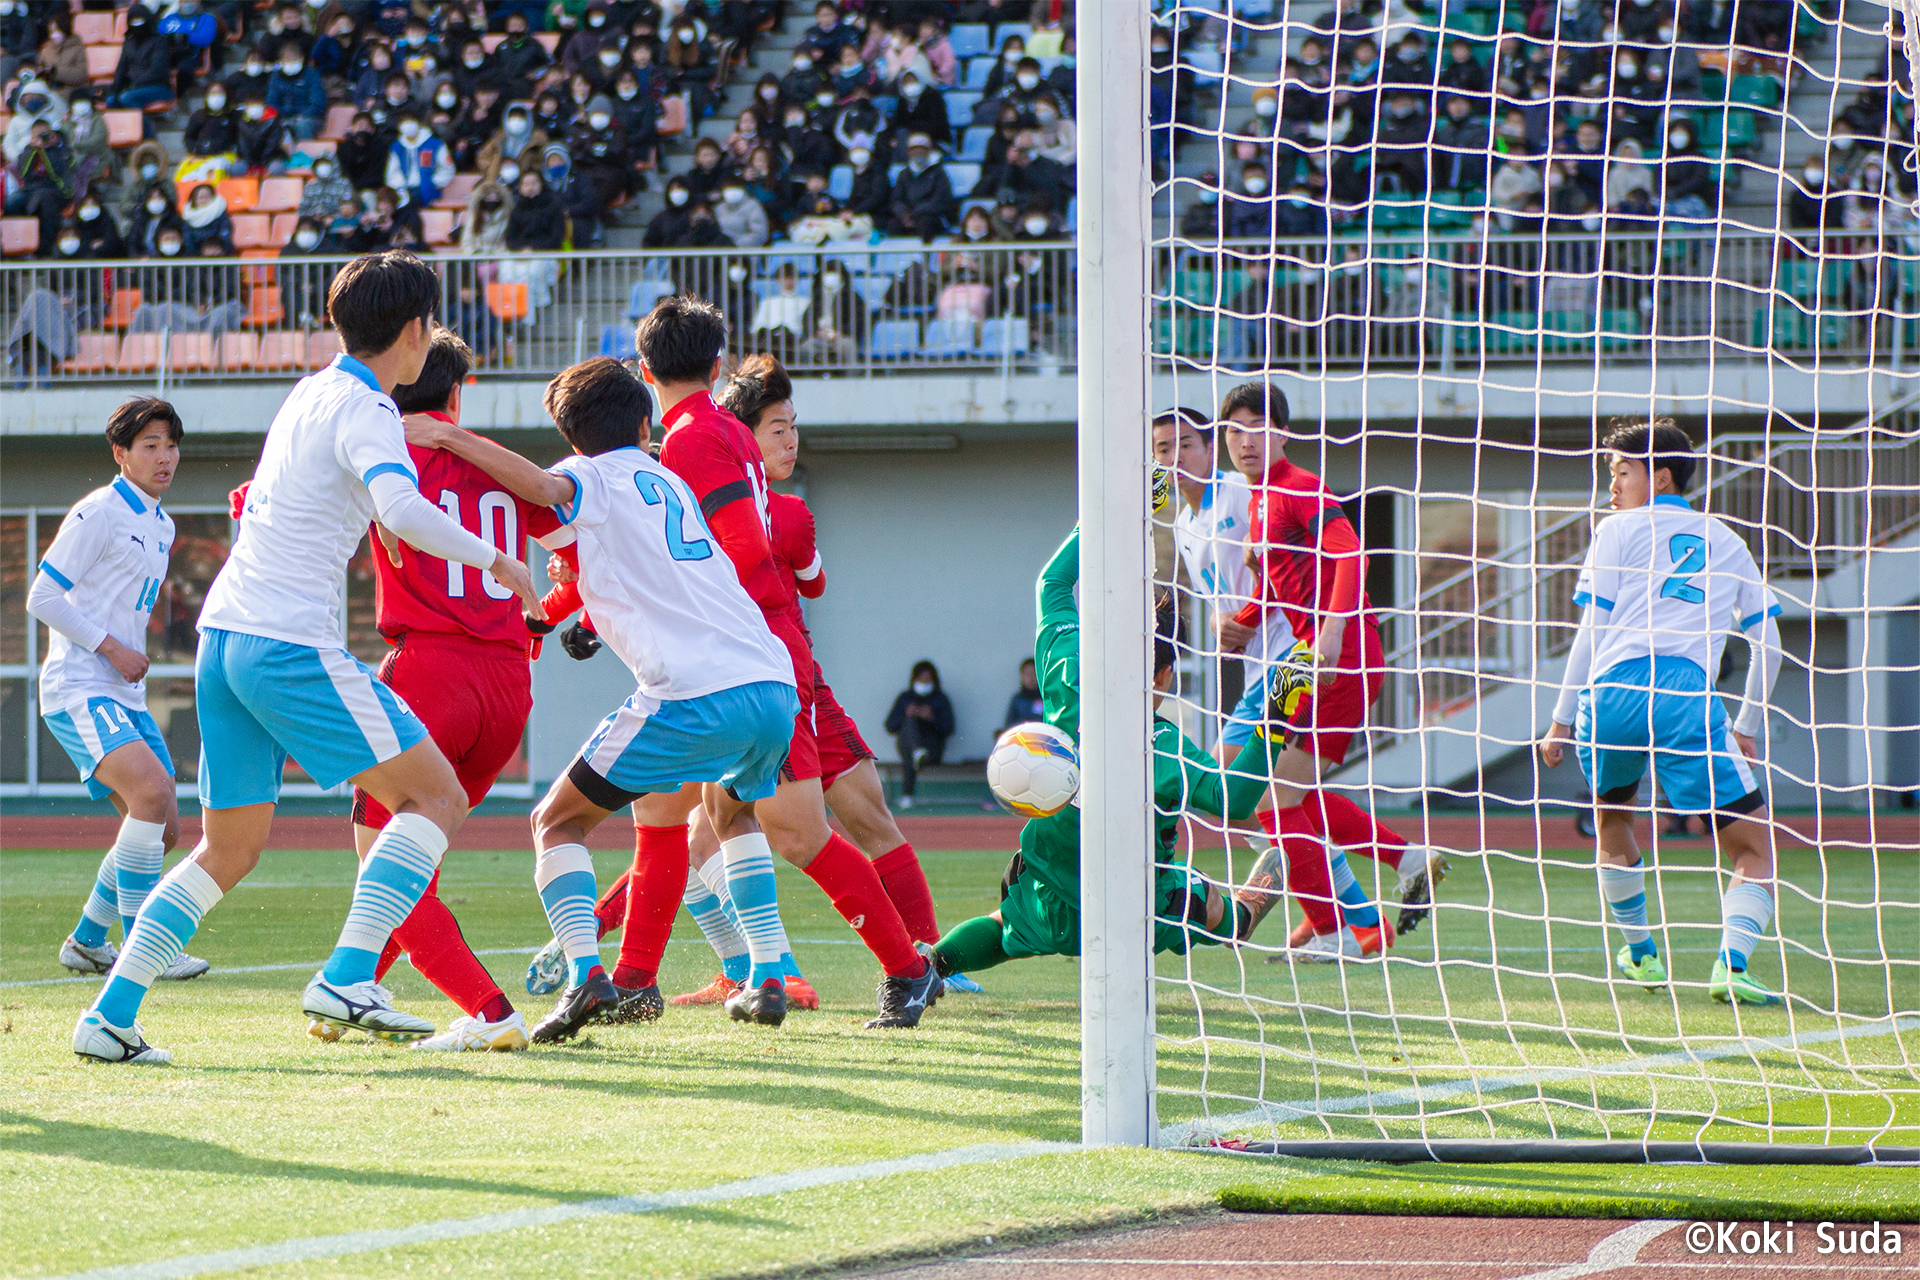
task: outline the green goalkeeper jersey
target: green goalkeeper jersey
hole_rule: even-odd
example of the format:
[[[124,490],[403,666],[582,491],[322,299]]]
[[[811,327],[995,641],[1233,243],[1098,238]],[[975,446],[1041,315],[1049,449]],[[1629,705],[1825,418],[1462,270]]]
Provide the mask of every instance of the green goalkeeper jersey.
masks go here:
[[[1035,661],[1045,720],[1077,740],[1079,721],[1079,618],[1073,592],[1078,578],[1078,525],[1042,570],[1037,587],[1037,627]]]

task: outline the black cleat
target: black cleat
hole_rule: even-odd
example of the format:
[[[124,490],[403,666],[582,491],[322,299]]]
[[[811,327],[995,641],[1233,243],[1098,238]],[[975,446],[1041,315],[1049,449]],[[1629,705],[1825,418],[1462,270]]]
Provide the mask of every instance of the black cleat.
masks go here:
[[[1395,926],[1395,933],[1402,935],[1410,934],[1430,914],[1434,891],[1451,870],[1447,859],[1435,853],[1430,853],[1425,867],[1410,879],[1402,896],[1402,908]]]
[[[664,1010],[664,999],[657,983],[640,988],[625,988],[615,985],[613,989],[617,997],[617,1004],[610,1010],[601,1010],[595,1017],[595,1021],[614,1023],[653,1022],[660,1018]]]
[[[916,977],[884,976],[878,990],[878,1016],[864,1025],[868,1029],[912,1028],[918,1025],[924,1012],[935,1003],[944,990],[944,984],[932,960],[926,960],[923,974]]]
[[[725,1000],[724,1007],[734,1020],[769,1026],[780,1026],[789,1010],[786,993],[780,981],[769,978],[757,989],[741,988]]]
[[[531,1042],[537,1044],[557,1043],[572,1038],[589,1022],[595,1020],[596,1016],[617,1006],[619,998],[617,990],[603,971],[597,971],[582,983],[566,990],[555,1009],[535,1025],[530,1035]]]

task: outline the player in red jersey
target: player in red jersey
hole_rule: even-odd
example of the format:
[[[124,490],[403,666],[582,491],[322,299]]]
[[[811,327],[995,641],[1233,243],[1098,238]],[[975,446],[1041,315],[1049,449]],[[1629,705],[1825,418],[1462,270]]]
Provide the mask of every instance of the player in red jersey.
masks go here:
[[[1341,850],[1353,849],[1401,872],[1401,898],[1411,909],[1423,906],[1448,867],[1436,851],[1415,847],[1344,796],[1319,785],[1326,769],[1343,762],[1384,682],[1384,653],[1362,584],[1366,561],[1356,532],[1323,481],[1283,457],[1290,412],[1283,392],[1262,383],[1246,383],[1229,391],[1221,406],[1227,448],[1235,466],[1253,485],[1247,555],[1259,573],[1261,594],[1230,620],[1243,628],[1258,628],[1273,609],[1283,609],[1301,647],[1297,659],[1313,665],[1317,685],[1291,717],[1292,741],[1275,765],[1276,784],[1260,816],[1287,862],[1289,886],[1300,902],[1315,935],[1288,955],[1321,963],[1377,955],[1394,942],[1394,932],[1358,884]]]
[[[660,461],[686,481],[701,503],[704,517],[773,631],[792,653],[802,705],[782,782],[773,798],[747,804],[714,787],[706,788],[705,803],[732,885],[735,860],[754,860],[769,846],[815,881],[873,951],[885,974],[879,993],[879,1014],[868,1027],[911,1027],[940,993],[940,977],[914,944],[914,939],[873,866],[857,847],[828,827],[820,779],[821,766],[813,719],[813,665],[810,647],[771,551],[767,477],[758,444],[740,421],[714,402],[710,389],[720,374],[726,339],[725,319],[717,308],[696,298],[673,296],[662,300],[637,327],[636,344],[643,375],[662,405],[666,435]],[[751,984],[726,1002],[734,1017],[776,1020],[785,1005],[784,989],[777,977],[765,976],[756,955]]]

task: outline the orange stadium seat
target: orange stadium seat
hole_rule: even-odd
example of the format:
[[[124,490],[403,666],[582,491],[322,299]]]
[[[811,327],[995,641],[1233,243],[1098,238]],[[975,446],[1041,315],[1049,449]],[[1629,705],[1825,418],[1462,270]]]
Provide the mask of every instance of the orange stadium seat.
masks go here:
[[[299,331],[262,332],[258,337],[258,345],[252,361],[254,368],[261,370],[305,369],[308,355],[307,333]]]
[[[337,141],[345,138],[357,109],[349,103],[329,107],[324,126],[320,132],[319,137],[324,139]]]
[[[115,289],[111,307],[105,323],[109,328],[126,329],[130,324],[134,314],[142,304],[143,296],[140,289]]]
[[[523,283],[496,282],[486,284],[486,299],[489,310],[498,318],[509,322],[525,318],[529,312],[528,286]]]
[[[254,327],[268,327],[282,322],[285,319],[279,287],[262,285],[252,288],[249,299],[249,310],[244,323]]]
[[[276,249],[283,247],[291,243],[299,221],[297,213],[277,213],[272,216],[271,227],[268,243]]]
[[[260,346],[260,336],[249,332],[235,331],[222,334],[219,341],[218,354],[220,368],[231,371],[253,369]]]
[[[429,208],[421,211],[422,223],[427,245],[435,246],[446,245],[452,243],[455,220],[455,214],[451,210],[436,208]]]
[[[81,373],[101,373],[114,366],[118,358],[120,342],[119,335],[111,333],[89,333],[83,332],[76,335],[76,354],[62,363],[61,368],[64,372]]]
[[[28,217],[0,218],[0,253],[7,257],[27,256],[38,251],[40,244],[40,224],[38,218]]]
[[[456,174],[432,206],[437,209],[464,210],[473,191],[481,181],[481,175],[477,174]]]
[[[116,109],[103,112],[108,132],[108,140],[110,148],[121,149],[135,147],[144,139],[143,113],[136,109]]]
[[[117,42],[120,38],[116,33],[116,18],[113,13],[83,12],[72,14],[72,34],[86,45],[103,45]]]
[[[297,210],[306,183],[299,177],[280,176],[266,178],[260,182],[253,208],[256,212],[275,214]]]
[[[167,366],[170,371],[190,371],[216,368],[214,347],[212,335],[205,333],[172,333],[168,335],[167,352]]]
[[[250,213],[234,215],[231,220],[233,227],[233,244],[236,249],[260,248],[267,244],[270,228],[270,218],[266,214]]]
[[[123,373],[140,373],[151,372],[158,368],[160,355],[160,335],[156,333],[127,334],[121,343],[115,365],[116,370]]]
[[[90,45],[86,47],[87,70],[90,81],[95,84],[109,82],[113,79],[120,59],[122,46],[118,43],[109,45]]]
[[[535,39],[547,52],[550,56],[556,53],[560,40],[560,32],[535,32]]]
[[[224,179],[217,184],[217,191],[226,200],[229,214],[235,215],[251,211],[257,202],[261,185],[259,179],[247,177]]]
[[[688,101],[685,94],[664,99],[662,103],[662,111],[657,131],[661,137],[673,136],[685,132],[688,127],[689,115]]]
[[[338,334],[332,330],[318,330],[309,335],[307,344],[306,359],[307,367],[313,369],[322,368],[331,362],[335,356],[341,354],[343,347]]]

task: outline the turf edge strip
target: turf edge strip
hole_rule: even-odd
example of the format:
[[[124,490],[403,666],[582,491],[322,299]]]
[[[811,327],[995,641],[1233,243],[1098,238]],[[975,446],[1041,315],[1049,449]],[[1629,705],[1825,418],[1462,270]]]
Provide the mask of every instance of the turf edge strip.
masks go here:
[[[1294,1214],[1339,1214],[1527,1218],[1726,1220],[1748,1222],[1830,1217],[1843,1221],[1911,1222],[1920,1219],[1920,1200],[1853,1211],[1830,1204],[1810,1206],[1805,1200],[1740,1198],[1706,1194],[1677,1197],[1503,1188],[1498,1196],[1477,1185],[1425,1188],[1397,1182],[1376,1189],[1348,1188],[1317,1190],[1310,1187],[1237,1184],[1220,1189],[1217,1201],[1223,1209],[1239,1212]]]

